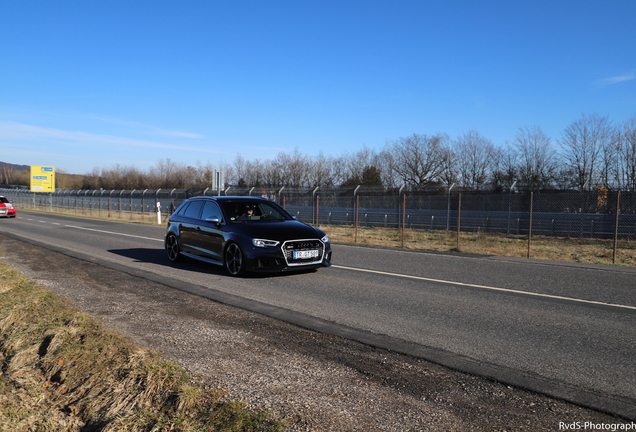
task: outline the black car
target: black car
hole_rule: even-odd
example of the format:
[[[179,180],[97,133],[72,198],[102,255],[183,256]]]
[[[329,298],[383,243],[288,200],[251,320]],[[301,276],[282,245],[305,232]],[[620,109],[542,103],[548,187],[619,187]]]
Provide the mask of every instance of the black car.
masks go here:
[[[298,221],[277,204],[264,198],[215,196],[216,197],[197,197],[186,200],[170,217],[164,243],[170,261],[177,262],[184,256],[210,263],[224,266],[232,276],[241,276],[251,272],[276,272],[318,268],[330,266],[332,253],[328,237],[323,231]]]

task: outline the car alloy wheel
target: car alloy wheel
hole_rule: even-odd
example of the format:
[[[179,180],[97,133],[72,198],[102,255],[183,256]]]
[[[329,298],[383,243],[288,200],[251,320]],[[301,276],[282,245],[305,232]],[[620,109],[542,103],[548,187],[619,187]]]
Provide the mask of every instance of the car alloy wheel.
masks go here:
[[[171,262],[176,262],[180,261],[182,256],[180,252],[180,248],[177,239],[175,235],[172,234],[168,236],[166,243],[166,250],[168,257]]]
[[[242,276],[245,272],[245,265],[244,261],[243,254],[239,246],[235,243],[231,243],[227,248],[225,254],[225,266],[229,273],[233,276]]]

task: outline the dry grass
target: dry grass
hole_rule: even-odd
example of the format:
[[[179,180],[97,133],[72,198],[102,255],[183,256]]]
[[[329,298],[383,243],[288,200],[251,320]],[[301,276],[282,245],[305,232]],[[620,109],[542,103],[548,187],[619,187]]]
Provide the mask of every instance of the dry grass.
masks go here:
[[[77,431],[82,430],[121,431],[201,431],[277,431],[283,428],[281,421],[270,419],[267,412],[246,410],[245,404],[226,400],[223,390],[207,390],[194,383],[184,370],[173,363],[164,361],[155,353],[137,347],[116,333],[106,331],[85,314],[81,313],[51,291],[41,287],[5,264],[0,263],[0,431]]]
[[[459,251],[457,247],[457,232],[405,229],[403,248],[409,250],[448,252],[458,252],[476,254],[518,257],[528,257],[528,236],[509,236],[493,233],[461,233]],[[569,239],[541,236],[533,236],[531,240],[530,258],[600,264],[613,264],[613,240],[587,240]],[[324,225],[319,227],[327,232],[332,242],[340,243],[369,245],[393,248],[402,248],[402,231],[394,228],[358,228],[356,237],[355,229],[351,226]],[[616,265],[636,266],[636,242],[620,241],[617,248]]]

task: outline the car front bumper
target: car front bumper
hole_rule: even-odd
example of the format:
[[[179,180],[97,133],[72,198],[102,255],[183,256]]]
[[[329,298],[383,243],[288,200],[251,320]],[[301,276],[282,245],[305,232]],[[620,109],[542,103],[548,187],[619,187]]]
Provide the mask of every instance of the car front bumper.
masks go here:
[[[254,272],[281,272],[300,271],[314,269],[331,266],[332,251],[329,244],[325,244],[322,255],[319,259],[313,260],[306,262],[299,262],[291,263],[286,259],[284,254],[280,248],[260,248],[256,247],[252,248],[246,252],[247,264],[249,271]]]

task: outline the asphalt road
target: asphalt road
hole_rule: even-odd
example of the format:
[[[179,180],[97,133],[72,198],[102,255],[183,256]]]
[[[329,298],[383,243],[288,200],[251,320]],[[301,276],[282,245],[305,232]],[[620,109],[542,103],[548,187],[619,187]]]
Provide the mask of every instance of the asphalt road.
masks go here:
[[[333,244],[334,266],[307,273],[240,279],[231,278],[220,268],[192,261],[175,266],[169,263],[163,250],[164,226],[151,226],[82,219],[21,211],[15,220],[0,220],[0,232],[158,281],[207,297],[267,314],[309,328],[344,336],[377,346],[426,358],[448,366],[555,396],[631,418],[636,414],[636,269],[496,257],[420,253]]]

